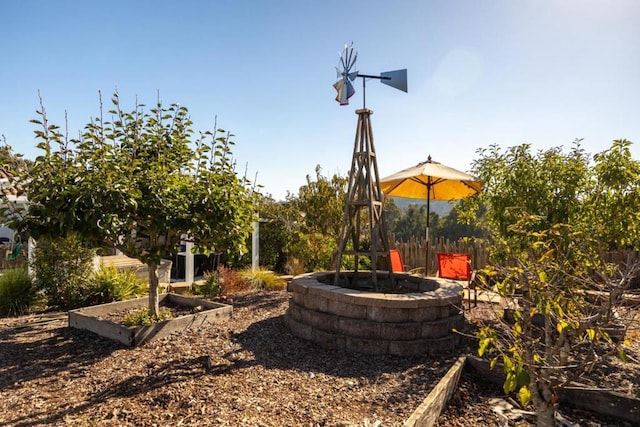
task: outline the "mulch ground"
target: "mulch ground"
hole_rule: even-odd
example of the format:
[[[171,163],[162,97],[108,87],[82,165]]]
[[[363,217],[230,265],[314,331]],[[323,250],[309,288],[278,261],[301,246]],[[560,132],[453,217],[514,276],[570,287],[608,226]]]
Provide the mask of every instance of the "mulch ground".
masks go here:
[[[290,335],[282,318],[288,305],[289,294],[282,292],[248,294],[234,298],[234,317],[217,325],[180,333],[131,349],[88,332],[69,329],[64,315],[32,316],[0,319],[0,425],[21,426],[48,425],[92,426],[207,426],[399,426],[415,410],[460,354],[473,351],[474,344],[471,339],[456,353],[409,358],[363,355],[322,348]],[[440,425],[494,426],[499,420],[487,399],[491,397],[486,385],[464,375],[459,390],[441,418]],[[615,365],[612,369],[628,372],[623,381],[629,393],[637,393],[640,385],[640,365],[636,363],[632,369]]]

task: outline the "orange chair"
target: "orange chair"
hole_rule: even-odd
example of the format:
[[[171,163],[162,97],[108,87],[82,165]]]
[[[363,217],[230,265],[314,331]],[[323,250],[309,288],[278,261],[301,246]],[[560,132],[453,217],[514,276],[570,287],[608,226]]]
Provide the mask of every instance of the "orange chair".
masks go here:
[[[389,256],[391,271],[394,273],[406,272],[414,274],[424,270],[424,268],[420,267],[412,269],[408,266],[404,265],[400,251],[397,249],[389,249]]]
[[[405,272],[405,269],[400,252],[396,249],[390,249],[389,252],[389,256],[390,264],[392,272],[396,273],[399,272]]]
[[[475,271],[472,271],[471,266],[471,257],[469,254],[461,253],[437,253],[438,271],[438,277],[456,280],[463,280],[467,282],[467,286],[469,290],[469,310],[471,307],[471,290],[474,290],[474,306],[477,306],[477,292],[475,280]]]

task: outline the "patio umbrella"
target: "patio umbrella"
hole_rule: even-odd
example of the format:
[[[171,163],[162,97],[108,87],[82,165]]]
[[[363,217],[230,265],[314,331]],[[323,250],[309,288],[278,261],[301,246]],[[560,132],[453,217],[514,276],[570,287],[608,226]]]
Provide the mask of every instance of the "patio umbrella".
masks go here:
[[[472,176],[434,161],[433,162],[430,155],[426,161],[383,178],[380,181],[380,188],[386,196],[391,196],[427,200],[427,222],[426,231],[427,253],[427,262],[425,272],[428,273],[429,231],[430,200],[444,200],[448,201],[465,198],[477,193],[481,190],[483,183]]]

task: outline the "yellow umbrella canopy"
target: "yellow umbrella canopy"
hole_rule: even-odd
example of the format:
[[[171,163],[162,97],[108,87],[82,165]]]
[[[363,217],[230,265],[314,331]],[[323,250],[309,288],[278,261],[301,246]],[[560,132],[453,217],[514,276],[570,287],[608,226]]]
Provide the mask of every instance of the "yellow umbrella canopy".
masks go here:
[[[454,200],[464,198],[479,192],[484,184],[470,175],[431,160],[430,155],[427,161],[380,179],[380,188],[386,196],[392,196],[426,200]]]
[[[401,197],[427,200],[427,226],[426,230],[427,252],[427,274],[428,272],[428,260],[430,200],[454,200],[468,197],[481,191],[483,183],[470,175],[434,161],[428,156],[427,161],[380,179],[380,187],[383,193],[387,196]]]

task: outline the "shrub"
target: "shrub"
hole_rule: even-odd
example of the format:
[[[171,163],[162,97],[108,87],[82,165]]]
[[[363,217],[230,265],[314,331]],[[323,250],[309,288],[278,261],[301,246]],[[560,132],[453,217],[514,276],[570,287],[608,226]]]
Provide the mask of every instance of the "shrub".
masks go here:
[[[254,269],[248,268],[240,271],[239,276],[249,283],[250,287],[257,290],[281,290],[286,288],[286,281],[272,271],[262,268]]]
[[[56,306],[60,309],[66,310],[83,306],[95,299],[95,289],[92,285],[94,251],[83,246],[81,241],[76,235],[71,235],[64,238],[47,239],[43,238],[39,240],[32,265],[35,276],[36,289],[44,291],[50,306]]]
[[[134,298],[145,295],[148,290],[148,285],[147,281],[137,276],[134,270],[119,271],[116,267],[112,266],[106,267],[102,265],[93,278],[93,285],[98,293],[102,302],[121,301]]]
[[[173,316],[170,310],[166,308],[159,309],[157,320],[153,317],[148,307],[144,307],[136,310],[126,315],[123,322],[125,326],[131,327],[135,326],[139,326],[150,325],[154,323],[172,319]]]
[[[0,316],[12,316],[25,314],[36,300],[36,290],[25,268],[6,269],[1,277],[0,275]]]
[[[217,270],[218,272],[218,281],[221,288],[221,294],[226,296],[245,292],[251,289],[249,283],[240,276],[237,271],[220,265]]]
[[[220,285],[217,272],[205,272],[204,277],[204,282],[202,285],[198,285],[194,286],[194,291],[207,297],[214,298],[220,296],[222,293],[222,288]]]

